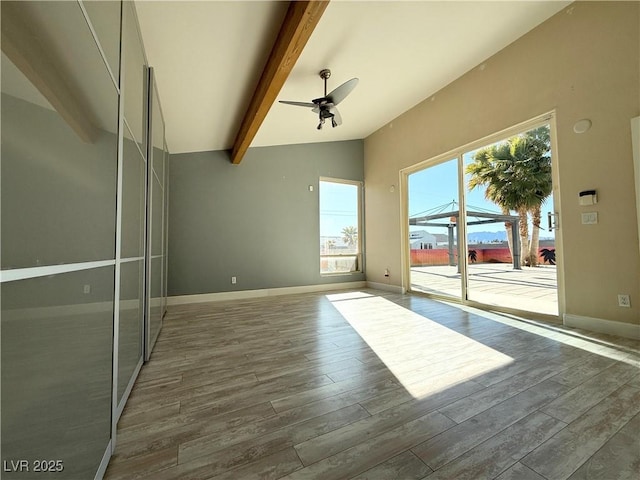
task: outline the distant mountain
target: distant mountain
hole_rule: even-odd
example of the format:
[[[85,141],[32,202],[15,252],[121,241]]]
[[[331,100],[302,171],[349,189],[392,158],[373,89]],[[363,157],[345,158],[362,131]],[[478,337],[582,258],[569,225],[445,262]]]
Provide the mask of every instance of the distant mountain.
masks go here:
[[[467,234],[469,244],[477,243],[492,243],[507,242],[506,230],[491,232],[471,232]]]
[[[506,230],[500,230],[502,231],[490,232],[472,232],[468,233],[468,244],[489,243],[507,242]],[[546,235],[545,236],[546,232],[542,229],[540,231],[540,240],[553,240],[553,237]]]

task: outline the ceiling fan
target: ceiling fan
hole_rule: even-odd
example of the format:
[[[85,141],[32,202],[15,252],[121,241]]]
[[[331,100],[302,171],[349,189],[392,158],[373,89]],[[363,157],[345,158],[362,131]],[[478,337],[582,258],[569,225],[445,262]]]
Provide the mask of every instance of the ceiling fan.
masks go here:
[[[319,123],[316,129],[320,130],[325,122],[326,119],[331,118],[332,128],[342,124],[342,119],[336,107],[355,87],[360,79],[354,77],[327,94],[327,80],[331,75],[330,69],[324,69],[319,72],[319,76],[324,80],[324,96],[313,100],[311,102],[279,101],[279,103],[310,108],[319,115]]]

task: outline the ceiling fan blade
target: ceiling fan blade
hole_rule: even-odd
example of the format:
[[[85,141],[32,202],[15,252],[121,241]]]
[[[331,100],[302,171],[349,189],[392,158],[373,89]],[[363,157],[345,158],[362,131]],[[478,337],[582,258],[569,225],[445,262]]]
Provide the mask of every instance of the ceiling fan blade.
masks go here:
[[[332,107],[329,112],[333,114],[333,120],[335,121],[335,125],[338,126],[342,124],[342,119],[340,114],[336,107]]]
[[[313,103],[307,102],[286,101],[279,101],[279,103],[290,105],[312,108],[312,109],[317,107],[317,105]]]
[[[352,78],[335,89],[329,93],[326,97],[329,103],[333,103],[335,105],[339,104],[356,86],[360,80],[357,78]]]

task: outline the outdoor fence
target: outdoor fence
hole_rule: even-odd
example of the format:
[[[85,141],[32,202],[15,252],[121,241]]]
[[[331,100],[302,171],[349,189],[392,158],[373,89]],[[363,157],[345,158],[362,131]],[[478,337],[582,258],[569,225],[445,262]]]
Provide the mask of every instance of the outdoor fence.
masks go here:
[[[448,249],[411,249],[411,266],[436,266],[449,265],[449,253]],[[512,263],[512,257],[507,247],[489,248],[482,248],[474,246],[468,250],[476,252],[475,262],[468,261],[471,263]],[[545,263],[540,255],[543,247],[539,248],[539,264]],[[458,260],[457,248],[454,252],[454,263],[457,264]],[[544,248],[553,248],[546,245]]]

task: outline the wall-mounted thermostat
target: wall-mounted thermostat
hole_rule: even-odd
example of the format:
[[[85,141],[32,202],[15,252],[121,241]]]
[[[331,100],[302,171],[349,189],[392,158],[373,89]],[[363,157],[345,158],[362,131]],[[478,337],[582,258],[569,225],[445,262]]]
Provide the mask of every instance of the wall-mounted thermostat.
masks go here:
[[[579,205],[584,206],[593,205],[597,203],[597,195],[596,190],[587,190],[579,193]]]

